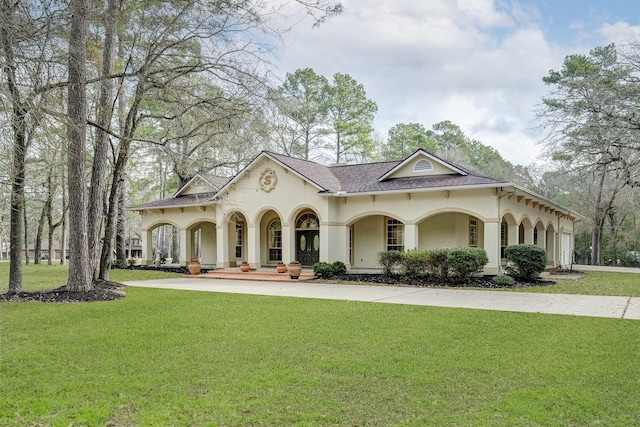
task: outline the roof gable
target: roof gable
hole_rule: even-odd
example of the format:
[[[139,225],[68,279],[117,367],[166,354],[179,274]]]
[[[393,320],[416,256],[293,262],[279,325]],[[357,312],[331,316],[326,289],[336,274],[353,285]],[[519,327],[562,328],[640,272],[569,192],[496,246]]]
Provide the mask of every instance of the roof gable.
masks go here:
[[[226,183],[219,191],[223,190],[237,182],[252,169],[257,165],[261,163],[263,159],[269,159],[315,187],[321,192],[326,192],[339,191],[340,183],[327,167],[311,161],[304,160],[264,151],[259,154],[252,161],[235,176]]]
[[[175,193],[173,197],[178,197],[188,195],[208,193],[215,193],[227,183],[230,178],[211,175],[210,177],[202,174],[198,174],[190,180],[181,188]]]
[[[428,176],[447,175],[457,175],[466,176],[468,173],[455,165],[421,149],[418,150],[379,177],[378,181],[383,181],[394,178],[404,178]]]

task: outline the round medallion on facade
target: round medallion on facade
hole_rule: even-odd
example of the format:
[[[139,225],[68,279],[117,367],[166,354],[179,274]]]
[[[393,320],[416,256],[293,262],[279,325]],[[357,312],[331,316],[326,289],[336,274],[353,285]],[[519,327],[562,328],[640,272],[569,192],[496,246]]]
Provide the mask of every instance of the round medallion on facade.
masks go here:
[[[269,192],[275,188],[277,181],[277,177],[275,171],[267,167],[261,174],[259,180],[259,185],[262,190],[266,192]]]

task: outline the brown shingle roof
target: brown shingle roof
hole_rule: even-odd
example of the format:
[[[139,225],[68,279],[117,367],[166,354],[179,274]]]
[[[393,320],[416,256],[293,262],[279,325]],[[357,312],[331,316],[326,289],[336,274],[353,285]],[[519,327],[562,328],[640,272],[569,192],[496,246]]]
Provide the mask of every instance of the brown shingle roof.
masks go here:
[[[340,191],[340,181],[334,176],[329,167],[310,161],[290,157],[270,152],[265,152],[270,156],[298,173],[314,183],[324,191],[333,192]]]
[[[341,183],[341,190],[350,193],[377,192],[420,189],[427,188],[450,187],[472,185],[499,184],[500,181],[465,170],[469,175],[434,175],[396,178],[379,181],[379,178],[400,162],[385,162],[359,165],[334,166],[330,168],[335,176]]]
[[[215,198],[216,192],[208,192],[206,193],[191,194],[165,199],[159,200],[136,206],[132,209],[136,210],[168,207],[189,206],[193,205],[195,206],[207,204],[215,202]]]
[[[468,175],[437,175],[406,177],[379,180],[382,176],[401,163],[400,161],[380,162],[363,164],[326,166],[314,162],[270,152],[262,152],[281,164],[297,173],[317,186],[321,193],[362,193],[424,189],[497,184],[504,182],[483,176],[457,165],[452,165],[463,171]],[[151,202],[134,208],[143,209],[207,204],[215,202],[216,192],[184,195],[173,198]],[[218,190],[233,179],[216,176],[205,176],[206,180],[213,184]]]

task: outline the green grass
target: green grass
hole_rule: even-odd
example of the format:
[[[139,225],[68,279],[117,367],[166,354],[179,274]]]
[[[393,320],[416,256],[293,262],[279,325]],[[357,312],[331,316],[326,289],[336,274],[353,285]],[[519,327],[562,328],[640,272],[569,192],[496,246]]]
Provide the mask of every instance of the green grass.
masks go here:
[[[38,265],[32,263],[22,265],[23,271],[23,291],[33,291],[53,289],[66,285],[68,274],[68,265],[63,266],[58,263],[52,265],[42,264]],[[116,281],[144,280],[148,280],[172,277],[180,277],[180,274],[149,270],[114,270],[111,271],[110,280]],[[9,262],[0,262],[0,293],[5,293],[8,291],[9,269]]]
[[[151,289],[127,288],[127,298],[118,301],[74,304],[0,303],[0,426],[136,426],[159,425],[193,426],[242,425],[404,425],[581,426],[585,425],[640,426],[640,357],[640,321],[502,312]],[[638,275],[589,272],[580,282],[562,281],[539,291],[581,290],[577,293],[638,294]],[[66,282],[66,267],[25,265],[25,290],[59,287]],[[119,281],[149,278],[153,271],[132,278],[130,271],[114,271],[111,279]],[[8,265],[0,265],[5,291]]]
[[[630,273],[619,273],[590,271],[583,274],[581,278],[577,280],[567,279],[553,280],[557,283],[554,285],[529,288],[522,290],[525,292],[539,292],[569,294],[599,295],[622,296],[640,296],[640,274]]]
[[[136,288],[127,288],[127,298],[114,302],[72,304],[4,303],[0,304],[2,392],[0,396],[0,425],[102,426],[163,425],[189,426],[226,425],[494,425],[503,426],[638,425],[640,418],[640,357],[640,321],[379,304]]]

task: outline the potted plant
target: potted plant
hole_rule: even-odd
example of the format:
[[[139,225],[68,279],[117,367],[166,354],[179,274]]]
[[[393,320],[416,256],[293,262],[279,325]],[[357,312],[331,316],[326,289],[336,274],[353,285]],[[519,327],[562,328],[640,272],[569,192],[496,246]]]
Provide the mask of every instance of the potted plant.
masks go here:
[[[299,261],[295,260],[292,260],[287,266],[287,270],[291,279],[298,279],[301,273],[301,265]]]
[[[287,271],[287,267],[286,266],[283,262],[279,262],[277,265],[276,270],[278,273],[284,273]]]
[[[201,270],[201,262],[200,258],[195,258],[191,259],[188,265],[188,267],[190,274],[195,275],[200,274]]]
[[[250,266],[248,262],[246,261],[242,261],[241,266],[240,264],[240,269],[242,272],[246,272],[250,271]]]

